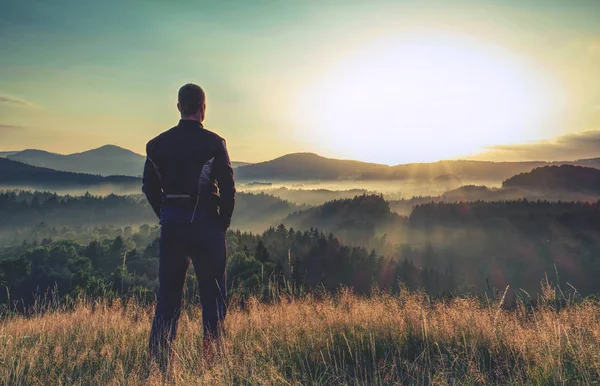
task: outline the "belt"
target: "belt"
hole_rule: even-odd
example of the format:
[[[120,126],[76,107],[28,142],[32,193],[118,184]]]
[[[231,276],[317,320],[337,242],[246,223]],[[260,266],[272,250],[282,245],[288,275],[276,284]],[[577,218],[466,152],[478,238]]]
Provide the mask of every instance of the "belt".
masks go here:
[[[192,196],[188,194],[166,194],[165,197],[167,199],[187,198],[191,198]]]

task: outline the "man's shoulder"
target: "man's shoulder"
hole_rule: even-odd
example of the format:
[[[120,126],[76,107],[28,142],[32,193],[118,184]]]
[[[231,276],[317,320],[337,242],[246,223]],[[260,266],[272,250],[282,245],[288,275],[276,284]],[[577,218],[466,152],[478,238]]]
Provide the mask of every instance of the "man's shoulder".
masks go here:
[[[175,126],[165,131],[148,141],[147,145],[146,146],[146,150],[148,151],[155,147],[159,142],[167,136],[171,134],[173,130],[177,128],[177,126]]]
[[[224,140],[221,136],[214,132],[209,130],[204,127],[202,129],[206,134],[206,135],[211,137],[220,142]]]
[[[217,134],[203,127],[202,130],[204,130],[205,135],[211,139],[210,143],[211,142],[214,149],[226,149],[226,142],[224,138]]]

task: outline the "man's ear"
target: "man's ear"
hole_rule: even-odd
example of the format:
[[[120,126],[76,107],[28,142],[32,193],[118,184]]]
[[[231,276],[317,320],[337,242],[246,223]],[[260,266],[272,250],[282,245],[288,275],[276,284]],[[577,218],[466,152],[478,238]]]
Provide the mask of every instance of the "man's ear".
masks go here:
[[[206,103],[203,103],[201,107],[201,119],[204,120],[206,111]]]
[[[177,108],[180,113],[181,111],[181,109],[179,101],[177,104]]]

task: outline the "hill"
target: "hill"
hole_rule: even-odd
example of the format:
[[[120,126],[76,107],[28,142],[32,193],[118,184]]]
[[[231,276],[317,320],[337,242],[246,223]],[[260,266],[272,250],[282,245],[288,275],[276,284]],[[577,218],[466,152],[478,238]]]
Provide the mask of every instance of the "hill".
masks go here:
[[[34,149],[29,149],[7,156],[10,160],[19,161],[31,165],[63,171],[94,174],[105,176],[112,175],[121,175],[138,176],[142,174],[145,160],[144,156],[114,145],[106,145],[99,148],[77,153],[65,155]]]
[[[313,153],[295,153],[282,156],[273,160],[239,167],[236,171],[236,177],[243,180],[308,180],[362,179],[365,174],[372,173],[384,173],[390,166],[349,160],[342,160],[326,158]]]
[[[548,166],[537,168],[527,173],[522,173],[514,176],[503,182],[503,187],[512,187],[527,188],[533,190],[557,190],[579,192],[600,193],[600,170],[593,168],[569,165],[562,165],[560,166]]]
[[[5,158],[0,158],[0,185],[5,187],[16,186],[21,186],[51,188],[61,188],[80,187],[117,184],[121,186],[140,186],[141,182],[140,178],[125,176],[112,176],[106,177],[97,175],[59,171],[47,168],[33,166],[20,162]]]
[[[297,229],[306,230],[312,228],[328,233],[333,233],[343,241],[353,245],[362,245],[370,247],[374,247],[373,243],[375,236],[380,236],[392,229],[398,229],[403,223],[402,218],[390,210],[389,204],[382,196],[373,194],[369,195],[364,194],[350,198],[339,199],[327,202],[322,205],[293,213],[283,220],[284,225]]]

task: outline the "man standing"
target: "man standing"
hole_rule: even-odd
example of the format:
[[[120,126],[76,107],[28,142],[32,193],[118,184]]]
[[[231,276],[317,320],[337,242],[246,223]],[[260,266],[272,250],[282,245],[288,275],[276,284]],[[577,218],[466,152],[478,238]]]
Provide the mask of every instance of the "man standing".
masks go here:
[[[226,292],[225,279],[226,251],[225,234],[230,224],[235,202],[235,187],[232,169],[224,139],[205,129],[202,124],[206,108],[204,91],[196,84],[187,84],[179,89],[177,107],[181,114],[179,124],[148,142],[146,149],[147,157],[144,169],[142,189],[161,223],[159,262],[159,294],[150,336],[149,351],[151,359],[158,360],[161,370],[166,370],[171,354],[170,346],[176,334],[182,299],[183,288],[190,258],[193,264],[198,282],[202,312],[202,319],[205,343],[220,339],[222,325],[226,312],[225,302]]]

